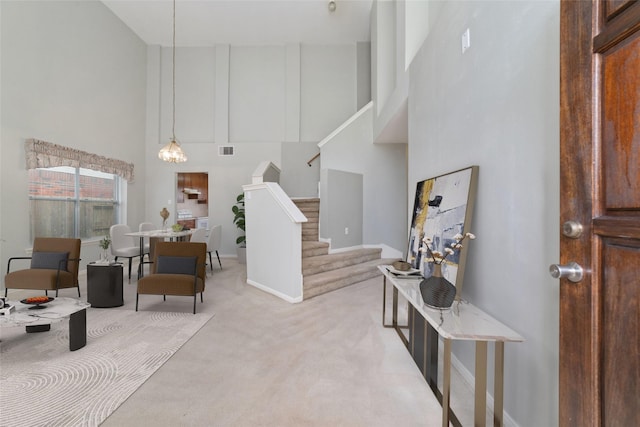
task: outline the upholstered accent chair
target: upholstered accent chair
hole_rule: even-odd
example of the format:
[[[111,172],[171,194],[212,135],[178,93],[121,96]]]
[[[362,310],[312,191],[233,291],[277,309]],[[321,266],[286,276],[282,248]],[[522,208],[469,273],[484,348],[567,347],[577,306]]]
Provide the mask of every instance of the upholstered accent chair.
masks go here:
[[[5,298],[9,289],[27,289],[44,290],[48,296],[48,291],[55,291],[57,297],[59,289],[76,287],[80,298],[80,291],[78,279],[78,275],[80,260],[81,240],[73,238],[60,238],[38,237],[34,241],[31,257],[13,257],[8,260],[7,271],[5,278]],[[11,271],[11,262],[17,260],[30,260],[30,268]],[[26,265],[26,261],[21,262]]]
[[[220,269],[222,269],[222,264],[220,261],[220,255],[218,252],[222,244],[222,225],[214,225],[209,232],[209,238],[207,241],[207,252],[209,255],[209,266],[211,267],[211,271],[213,271],[213,264],[211,261],[211,252],[215,252],[218,259],[218,264],[220,264]]]
[[[156,242],[150,274],[138,280],[136,299],[136,312],[138,308],[139,296],[143,294],[150,295],[162,295],[166,302],[166,295],[183,296],[193,296],[193,313],[196,314],[196,296],[199,292],[201,301],[203,303],[203,293],[205,288],[206,264],[206,243],[196,242]]]
[[[111,252],[114,256],[116,262],[120,256],[120,258],[128,258],[129,261],[128,266],[128,277],[130,283],[131,277],[132,259],[136,257],[140,257],[140,247],[136,244],[134,237],[126,235],[131,232],[130,226],[123,224],[117,224],[110,227],[111,248]],[[141,258],[139,262],[143,262]]]

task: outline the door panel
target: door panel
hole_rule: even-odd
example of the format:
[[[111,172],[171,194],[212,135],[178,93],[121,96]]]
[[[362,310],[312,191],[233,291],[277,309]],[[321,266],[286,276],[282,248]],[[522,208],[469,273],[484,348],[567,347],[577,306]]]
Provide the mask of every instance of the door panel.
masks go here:
[[[640,113],[640,77],[637,73],[640,69],[640,36],[629,39],[602,55],[603,67],[603,110],[601,127],[603,134],[603,166],[605,178],[605,209],[638,209],[640,205],[640,131],[637,127]],[[635,74],[636,78],[624,78]]]
[[[603,417],[606,425],[610,420],[612,425],[629,426],[638,425],[638,412],[640,408],[640,376],[638,358],[640,354],[640,311],[638,305],[640,294],[637,277],[640,267],[640,241],[615,240],[605,239],[603,265],[607,267],[604,272],[603,303],[603,334],[602,374],[603,382]]]
[[[561,108],[560,153],[561,159],[560,222],[577,221],[583,225],[584,233],[576,238],[560,235],[560,264],[576,261],[585,270],[584,278],[575,284],[564,278],[559,281],[560,290],[559,425],[564,426],[640,426],[640,92],[640,3],[620,0],[583,1],[561,0]]]
[[[636,0],[609,0],[604,2],[605,10],[605,14],[604,12],[605,19],[610,20],[612,19],[620,13],[627,7],[631,6]]]

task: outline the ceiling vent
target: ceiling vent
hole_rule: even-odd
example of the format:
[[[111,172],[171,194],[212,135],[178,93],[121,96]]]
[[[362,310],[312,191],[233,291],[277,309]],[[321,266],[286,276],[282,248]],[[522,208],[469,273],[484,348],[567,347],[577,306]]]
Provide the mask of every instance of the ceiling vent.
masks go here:
[[[219,146],[219,151],[218,149],[219,156],[233,156],[234,154],[234,146]]]

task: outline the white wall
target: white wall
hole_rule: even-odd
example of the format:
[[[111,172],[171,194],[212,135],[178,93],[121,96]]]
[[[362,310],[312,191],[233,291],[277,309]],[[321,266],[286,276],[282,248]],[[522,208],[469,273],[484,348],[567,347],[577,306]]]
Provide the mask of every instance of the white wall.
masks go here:
[[[229,122],[229,137],[231,142],[265,141],[278,142],[284,140],[285,130],[286,85],[285,70],[285,49],[281,46],[232,46],[230,57]]]
[[[175,132],[180,142],[214,142],[215,83],[216,52],[214,47],[183,47],[176,50],[176,119]],[[162,48],[160,52],[161,68],[161,96],[160,112],[161,116],[160,125],[160,141],[162,145],[169,143],[172,133],[172,48]]]
[[[363,175],[329,169],[323,169],[321,173],[321,187],[324,191],[320,211],[320,231],[322,236],[331,240],[331,250],[356,247],[363,245],[363,228],[362,224],[363,218]]]
[[[0,3],[1,17],[2,92],[1,139],[1,217],[2,259],[19,255],[30,246],[27,183],[24,149],[24,139],[34,138],[134,163],[136,179],[128,188],[129,200],[127,211],[129,223],[136,226],[143,216],[145,185],[144,147],[145,133],[145,75],[146,63],[144,43],[99,2],[30,1],[18,2],[4,2]],[[96,259],[98,252],[94,245],[92,254],[83,244],[83,262]]]
[[[426,1],[411,1],[404,1],[404,16],[405,50],[404,60],[405,70],[410,64],[420,47],[423,43],[427,36],[430,28],[429,16],[430,2]]]
[[[357,62],[356,66],[357,70],[357,100],[356,109],[358,110],[362,108],[371,101],[372,97],[371,92],[371,42],[360,42],[356,44],[357,54]]]
[[[355,44],[343,45],[319,46],[303,45],[301,51],[301,94],[300,137],[301,141],[320,141],[356,112],[357,94],[356,70],[357,52]]]
[[[237,231],[232,221],[231,209],[243,185],[251,183],[251,174],[262,161],[272,162],[281,169],[281,186],[292,197],[316,197],[319,179],[319,165],[316,161],[310,169],[305,163],[318,151],[316,144],[354,113],[357,100],[357,49],[354,45],[310,45],[252,46],[219,45],[209,48],[177,48],[176,59],[187,64],[176,64],[176,134],[189,158],[186,163],[177,165],[163,163],[157,159],[157,151],[164,145],[170,128],[171,86],[170,49],[149,45],[147,55],[147,167],[145,179],[150,185],[145,195],[146,219],[156,223],[163,206],[171,212],[170,223],[175,222],[175,177],[177,172],[207,172],[209,176],[209,223],[223,225],[221,255],[235,256]],[[235,156],[222,157],[218,155],[219,145],[234,145]]]
[[[308,221],[305,217],[284,192],[276,182],[267,182],[244,186],[245,195],[247,245],[246,253],[247,259],[247,283],[273,294],[289,302],[301,302],[303,298],[302,272],[302,223]]]
[[[344,129],[330,141],[322,145],[321,168],[355,173],[363,175],[363,244],[368,245],[386,245],[402,253],[406,248],[408,232],[407,226],[406,165],[406,144],[373,144],[372,125],[374,109],[370,103],[355,121]],[[324,233],[321,229],[321,237],[328,238]]]
[[[396,87],[396,27],[395,23],[396,17],[396,3],[389,1],[380,1],[374,3],[371,17],[372,37],[372,63],[375,67],[372,73],[373,78],[372,82],[373,92],[373,97],[376,101],[376,115],[380,114],[381,110],[387,103],[389,98]]]
[[[405,31],[405,14],[415,12],[413,8],[405,6],[405,1],[376,1],[373,5],[373,10],[371,15],[372,39],[371,45],[372,51],[372,63],[375,68],[372,72],[373,99],[376,105],[373,128],[374,141],[387,142],[406,142],[402,132],[394,132],[393,138],[388,136],[389,129],[397,126],[398,121],[404,122],[405,115],[399,112],[406,103],[409,92],[409,78],[405,63],[406,42],[415,42],[415,34],[407,38]],[[436,8],[433,4],[438,2],[428,2],[428,9]]]
[[[317,142],[286,142],[282,144],[282,169],[280,177],[280,184],[284,191],[291,197],[318,197],[318,182],[320,174],[319,168],[320,162],[318,159],[314,160],[309,167],[307,162],[315,156],[319,151]]]
[[[413,195],[415,183],[419,180],[475,164],[480,166],[476,207],[471,231],[478,236],[469,249],[463,296],[524,336],[527,342],[505,345],[505,411],[521,426],[553,426],[558,422],[558,287],[547,271],[548,265],[558,261],[559,250],[559,1],[522,1],[518,2],[458,1],[440,3],[436,21],[410,69],[409,112],[409,197]],[[454,346],[455,355],[473,373],[473,346],[468,344]],[[463,56],[460,46],[460,36],[467,27],[471,33],[471,47]]]

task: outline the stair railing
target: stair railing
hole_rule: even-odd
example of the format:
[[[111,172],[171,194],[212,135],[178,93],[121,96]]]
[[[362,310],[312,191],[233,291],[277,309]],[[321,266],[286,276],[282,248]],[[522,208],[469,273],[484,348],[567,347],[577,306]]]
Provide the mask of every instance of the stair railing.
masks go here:
[[[312,162],[318,158],[319,158],[321,153],[317,153],[317,154],[313,156],[310,160],[307,161],[308,166],[310,167],[312,166]]]

